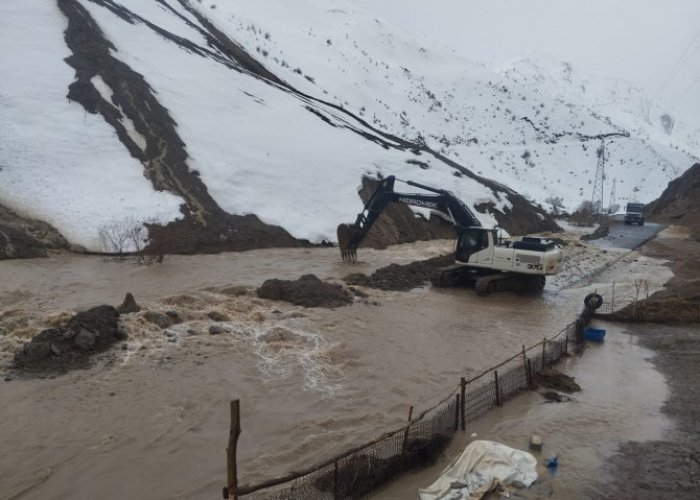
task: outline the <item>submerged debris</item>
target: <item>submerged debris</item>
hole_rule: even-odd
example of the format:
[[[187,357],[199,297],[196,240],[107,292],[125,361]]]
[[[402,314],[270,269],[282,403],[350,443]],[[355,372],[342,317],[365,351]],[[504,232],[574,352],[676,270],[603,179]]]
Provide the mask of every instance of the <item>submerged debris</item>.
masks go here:
[[[539,394],[547,401],[544,402],[551,403],[559,403],[571,401],[571,399],[567,396],[554,391],[546,391]]]
[[[118,323],[119,313],[113,306],[103,305],[77,314],[69,320],[66,324],[44,330],[34,337],[15,353],[14,360],[16,368],[29,372],[41,373],[60,372],[66,372],[70,370],[88,367],[91,355],[104,351],[120,340],[126,339],[127,335]]]
[[[544,387],[568,393],[581,391],[580,384],[576,383],[574,378],[564,374],[555,369],[543,369],[535,374],[535,383]]]

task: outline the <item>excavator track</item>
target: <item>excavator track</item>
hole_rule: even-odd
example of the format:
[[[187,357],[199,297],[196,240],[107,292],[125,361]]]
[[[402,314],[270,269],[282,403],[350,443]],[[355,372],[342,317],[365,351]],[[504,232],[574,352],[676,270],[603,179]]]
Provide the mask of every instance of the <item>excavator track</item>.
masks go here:
[[[501,273],[483,276],[477,279],[474,286],[476,293],[480,296],[484,296],[494,292],[509,291],[539,291],[545,286],[545,276],[529,276],[513,273]]]
[[[465,266],[461,265],[452,265],[435,270],[430,278],[431,284],[436,287],[444,288],[463,286],[474,282],[474,276],[470,274]]]

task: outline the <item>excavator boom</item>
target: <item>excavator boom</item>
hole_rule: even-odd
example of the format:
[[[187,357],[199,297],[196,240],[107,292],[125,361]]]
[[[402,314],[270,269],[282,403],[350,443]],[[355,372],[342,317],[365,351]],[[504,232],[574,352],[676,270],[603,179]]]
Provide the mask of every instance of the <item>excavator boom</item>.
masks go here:
[[[402,181],[408,185],[428,191],[431,194],[421,193],[402,193],[394,191],[394,185],[397,180],[394,176],[389,176],[382,180],[366,204],[362,212],[357,215],[356,221],[352,224],[340,224],[337,229],[338,243],[343,261],[355,262],[359,245],[388,204],[394,202],[431,209],[441,213],[450,219],[455,226],[462,227],[470,227],[481,226],[479,221],[471,210],[451,192],[431,187],[411,181]]]

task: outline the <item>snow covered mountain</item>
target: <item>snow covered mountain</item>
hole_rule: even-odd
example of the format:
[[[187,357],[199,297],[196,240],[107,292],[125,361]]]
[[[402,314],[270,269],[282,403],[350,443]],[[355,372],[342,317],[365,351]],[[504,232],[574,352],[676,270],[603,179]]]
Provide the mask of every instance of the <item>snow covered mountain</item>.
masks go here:
[[[166,234],[176,251],[238,249],[334,240],[337,223],[352,221],[362,207],[357,192],[364,176],[392,175],[448,189],[477,209],[484,225],[500,224],[516,233],[552,228],[551,222],[535,204],[559,196],[568,210],[591,198],[593,175],[604,143],[607,192],[614,178],[618,202],[635,199],[648,202],[695,161],[700,153],[700,134],[653,107],[638,90],[616,82],[587,80],[568,65],[523,59],[495,69],[477,65],[442,50],[421,45],[412,36],[354,6],[351,1],[191,0],[12,0],[0,5],[0,205],[26,216],[50,223],[69,241],[95,251],[104,249],[100,234],[127,221],[150,224],[151,232]]]

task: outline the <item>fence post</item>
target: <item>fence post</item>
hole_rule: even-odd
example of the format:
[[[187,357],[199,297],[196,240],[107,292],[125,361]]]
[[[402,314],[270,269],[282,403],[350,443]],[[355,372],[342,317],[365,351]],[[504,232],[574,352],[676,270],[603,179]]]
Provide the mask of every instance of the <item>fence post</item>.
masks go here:
[[[497,406],[501,406],[500,396],[499,383],[498,374],[498,370],[495,370],[494,373],[495,388],[496,398],[496,402]]]
[[[226,499],[231,497],[235,500],[238,500],[237,465],[236,461],[237,443],[241,432],[240,421],[240,404],[239,400],[232,400],[230,403],[230,427],[229,440],[227,450],[227,472],[228,480],[227,485],[223,490],[223,497]]]
[[[339,499],[338,490],[338,462],[337,459],[334,463],[334,500],[338,500]]]
[[[615,312],[615,281],[613,281],[612,285],[612,289],[611,308],[610,312],[613,313]]]
[[[527,359],[526,350],[524,345],[522,345],[522,350],[524,367],[526,378],[529,387],[529,375],[527,363]]]
[[[529,377],[529,386],[531,390],[534,388],[534,375],[533,373],[531,359],[528,359],[527,361]]]
[[[459,416],[460,400],[460,396],[458,392],[455,396],[456,396],[455,417],[455,430],[456,432],[459,428]]]
[[[413,410],[413,406],[410,406],[408,420],[409,424],[408,424],[404,433],[404,439],[403,443],[402,452],[405,456],[405,454],[407,448],[409,433],[410,428],[410,424],[412,417]]]
[[[568,331],[567,331],[565,336],[565,340],[564,353],[567,354],[568,354]]]
[[[546,342],[547,342],[546,338],[544,338],[542,344],[542,369],[544,370],[546,366]]]
[[[463,431],[467,430],[466,429],[465,414],[465,408],[466,386],[466,381],[465,377],[461,377],[460,385],[461,389],[460,393],[461,395],[460,400],[460,404],[461,426]]]

